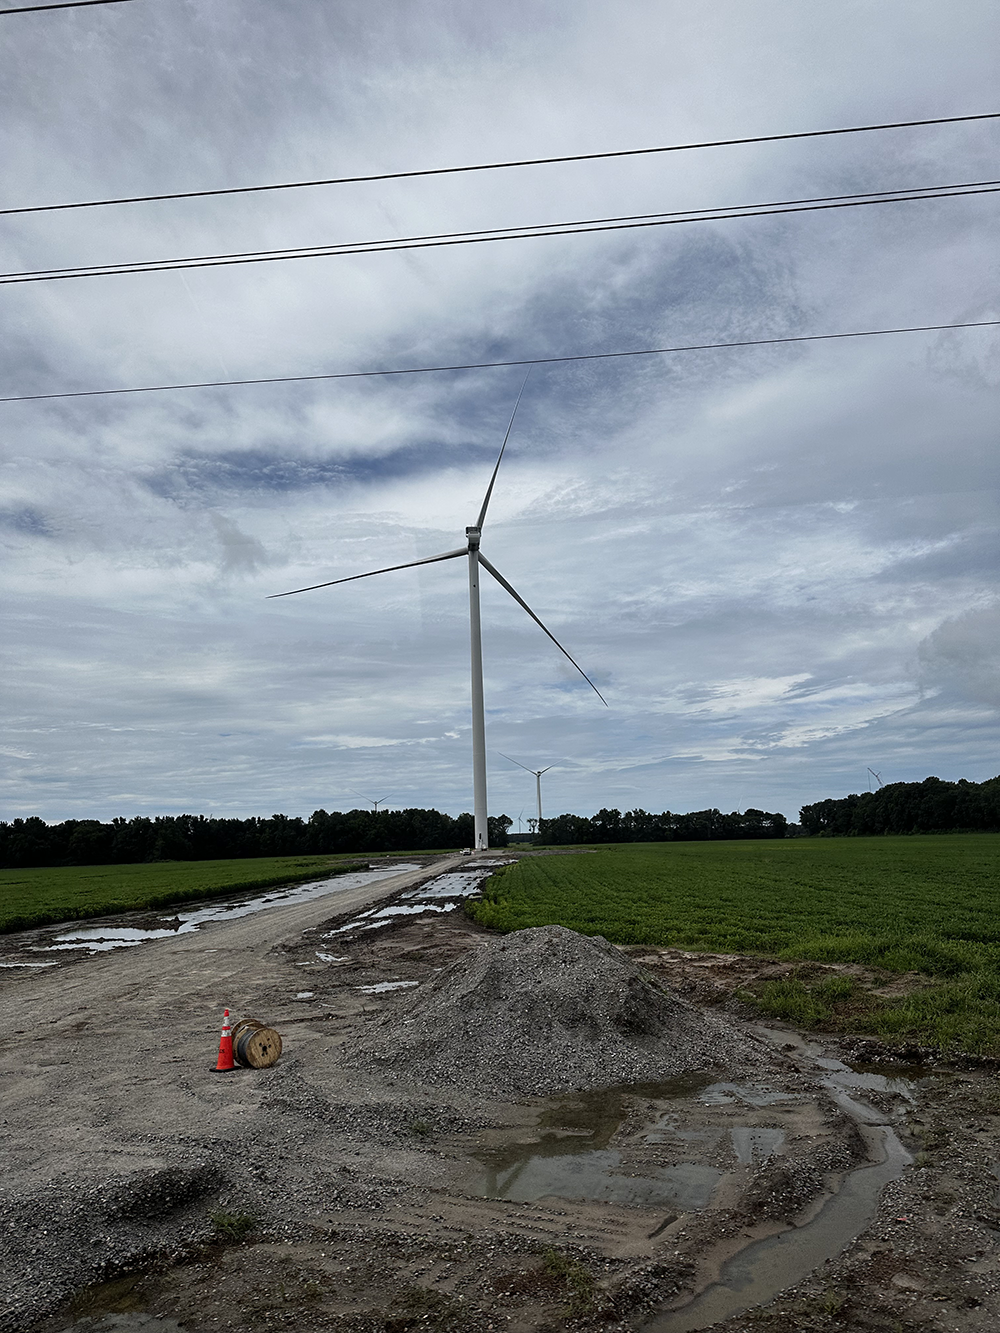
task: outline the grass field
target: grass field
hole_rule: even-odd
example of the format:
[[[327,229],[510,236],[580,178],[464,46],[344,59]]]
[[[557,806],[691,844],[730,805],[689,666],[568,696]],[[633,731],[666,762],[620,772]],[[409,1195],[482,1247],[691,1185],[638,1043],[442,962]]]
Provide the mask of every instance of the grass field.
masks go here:
[[[0,933],[41,924],[97,916],[112,912],[157,907],[211,897],[227,891],[261,889],[303,881],[368,865],[368,858],[324,856],[254,858],[226,860],[0,870]]]
[[[805,965],[796,976],[756,988],[754,999],[763,1011],[811,1026],[869,1031],[934,1045],[1000,1055],[1000,834],[648,844],[605,847],[583,854],[524,859],[500,871],[488,883],[483,900],[470,908],[478,922],[504,931],[553,922],[623,944],[647,944],[755,954],[822,963],[858,963],[883,973],[921,972],[934,981],[897,1000],[879,1000],[847,977],[831,977]]]

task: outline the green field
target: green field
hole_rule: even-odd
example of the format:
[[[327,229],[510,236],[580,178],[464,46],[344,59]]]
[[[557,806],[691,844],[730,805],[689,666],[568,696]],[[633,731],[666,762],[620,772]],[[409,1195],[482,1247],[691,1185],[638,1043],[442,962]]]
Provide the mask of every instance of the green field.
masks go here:
[[[926,1043],[1000,1055],[1000,834],[617,845],[579,854],[524,859],[500,871],[488,883],[482,902],[469,906],[479,923],[505,931],[554,922],[622,944],[647,944],[755,954],[822,963],[859,963],[882,974],[919,973],[934,981],[897,1000],[878,1000],[850,980],[804,966],[795,977],[755,988],[755,1001],[764,1011],[812,1026],[871,1031]]]
[[[118,911],[152,908],[207,898],[229,891],[263,889],[366,867],[369,859],[326,855],[124,865],[45,867],[0,871],[0,933],[36,925],[96,916]]]

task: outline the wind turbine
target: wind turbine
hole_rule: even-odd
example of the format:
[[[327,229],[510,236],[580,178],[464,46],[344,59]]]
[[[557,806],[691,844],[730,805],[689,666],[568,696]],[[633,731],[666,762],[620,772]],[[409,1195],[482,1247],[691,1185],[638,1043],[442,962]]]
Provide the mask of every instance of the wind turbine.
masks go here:
[[[378,815],[378,806],[385,803],[389,798],[380,798],[376,800],[367,797],[351,788],[353,794],[359,796],[368,803],[373,805],[374,814]]]
[[[555,766],[554,764],[540,770],[533,770],[524,765],[501,752],[497,752],[502,756],[536,777],[537,819],[538,821],[537,830],[539,837],[541,833],[540,827],[542,819],[541,786],[540,781],[541,776]]]
[[[469,563],[470,637],[475,850],[485,850],[488,846],[486,751],[479,583],[479,570],[482,565],[529,615],[584,678],[607,707],[607,702],[589,677],[511,585],[488,560],[480,549],[481,536],[494,486],[524,388],[527,382],[527,375],[518,395],[478,517],[474,525],[466,527],[466,544],[461,548],[430,557],[272,595],[272,599],[294,595],[398,570],[465,557]]]
[[[867,771],[871,776],[875,778],[880,788],[884,786],[880,774],[874,771],[872,768],[868,767]],[[869,780],[869,788],[871,791],[870,784],[870,777]]]

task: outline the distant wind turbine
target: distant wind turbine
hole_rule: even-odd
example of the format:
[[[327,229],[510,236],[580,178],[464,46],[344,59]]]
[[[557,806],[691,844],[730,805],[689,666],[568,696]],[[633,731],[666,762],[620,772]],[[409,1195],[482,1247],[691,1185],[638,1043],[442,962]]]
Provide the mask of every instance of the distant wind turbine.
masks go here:
[[[373,805],[374,812],[377,816],[378,810],[378,806],[385,803],[389,798],[380,798],[376,800],[367,797],[351,788],[353,794],[360,797],[368,803]]]
[[[475,525],[466,527],[466,544],[461,548],[430,557],[297,589],[271,597],[278,598],[306,592],[384,573],[464,557],[469,560],[472,727],[475,849],[484,851],[488,846],[485,723],[479,585],[479,567],[483,566],[529,615],[584,678],[607,707],[607,702],[590,678],[506,579],[501,575],[480,550],[480,539],[492,493],[520,400],[527,382],[527,375],[514,406],[504,439]]]
[[[872,768],[868,767],[867,771],[871,776],[875,778],[878,783],[879,787],[883,787],[884,784],[879,773],[876,773]],[[869,789],[870,787],[870,778],[869,780]]]
[[[556,765],[551,765],[540,770],[533,770],[522,764],[518,761],[498,751],[502,757],[515,764],[536,777],[537,818],[538,822],[537,827],[537,831],[540,835],[541,830],[542,814],[541,787],[540,777]]]

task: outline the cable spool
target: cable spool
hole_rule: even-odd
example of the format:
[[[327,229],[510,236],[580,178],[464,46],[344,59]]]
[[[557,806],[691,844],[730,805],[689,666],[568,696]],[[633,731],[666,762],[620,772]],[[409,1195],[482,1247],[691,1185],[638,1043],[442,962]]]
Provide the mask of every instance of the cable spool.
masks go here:
[[[261,1069],[269,1067],[276,1063],[282,1052],[282,1042],[279,1034],[256,1019],[247,1019],[238,1021],[233,1027],[233,1051],[236,1062],[247,1068]]]

